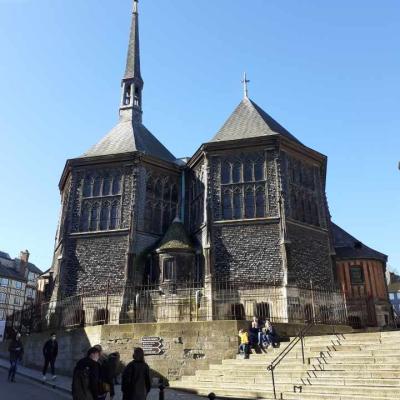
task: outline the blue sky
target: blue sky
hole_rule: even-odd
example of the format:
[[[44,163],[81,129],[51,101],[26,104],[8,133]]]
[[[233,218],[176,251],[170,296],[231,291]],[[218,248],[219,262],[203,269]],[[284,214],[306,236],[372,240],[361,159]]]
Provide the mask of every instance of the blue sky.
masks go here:
[[[400,171],[396,168],[400,157],[400,121],[399,104],[400,82],[400,2],[396,0],[317,1],[313,0],[229,0],[207,1],[181,0],[140,0],[140,18],[145,125],[177,156],[189,156],[204,142],[211,138],[242,98],[241,76],[246,69],[250,79],[250,97],[308,146],[328,155],[327,193],[333,220],[368,245],[389,255],[389,264],[400,269],[399,223],[400,203]],[[101,138],[116,122],[129,31],[131,0],[0,0],[0,249],[16,257],[21,249],[29,248],[33,262],[43,269],[50,267],[60,204],[58,182],[66,159],[76,157]]]

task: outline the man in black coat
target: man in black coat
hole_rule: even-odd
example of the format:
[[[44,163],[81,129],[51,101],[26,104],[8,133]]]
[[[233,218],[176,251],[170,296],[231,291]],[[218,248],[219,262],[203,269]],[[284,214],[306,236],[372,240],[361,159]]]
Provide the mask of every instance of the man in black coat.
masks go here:
[[[43,375],[43,380],[46,380],[46,375],[49,364],[50,364],[52,376],[53,381],[56,377],[55,372],[55,362],[57,357],[58,351],[58,344],[56,338],[56,334],[52,333],[49,340],[44,344],[43,351],[44,360]]]
[[[23,344],[21,340],[21,334],[17,332],[16,336],[11,342],[9,346],[10,360],[10,367],[8,375],[8,380],[12,382],[15,382],[15,375],[17,371],[17,366],[19,361],[20,362],[21,361],[23,356],[24,350]]]
[[[72,392],[73,400],[97,400],[99,396],[100,376],[100,364],[98,363],[100,355],[99,348],[93,347],[89,349],[86,357],[78,361],[73,373],[72,388]]]

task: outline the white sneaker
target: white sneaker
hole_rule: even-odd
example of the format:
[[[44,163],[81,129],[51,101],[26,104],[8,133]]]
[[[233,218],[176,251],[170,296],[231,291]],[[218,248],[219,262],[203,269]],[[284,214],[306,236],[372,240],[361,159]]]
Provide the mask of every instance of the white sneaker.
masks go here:
[[[52,378],[52,380],[55,380],[57,378],[56,375],[53,375]]]

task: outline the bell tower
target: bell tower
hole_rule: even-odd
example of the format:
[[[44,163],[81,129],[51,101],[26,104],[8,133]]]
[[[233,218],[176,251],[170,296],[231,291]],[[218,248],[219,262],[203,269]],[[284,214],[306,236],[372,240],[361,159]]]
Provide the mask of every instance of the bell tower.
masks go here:
[[[120,118],[126,120],[132,120],[132,122],[141,123],[142,121],[142,95],[144,83],[141,76],[140,63],[139,29],[138,0],[134,0],[133,5],[132,19],[130,37],[128,49],[126,68],[125,74],[122,83],[122,91],[120,109]]]

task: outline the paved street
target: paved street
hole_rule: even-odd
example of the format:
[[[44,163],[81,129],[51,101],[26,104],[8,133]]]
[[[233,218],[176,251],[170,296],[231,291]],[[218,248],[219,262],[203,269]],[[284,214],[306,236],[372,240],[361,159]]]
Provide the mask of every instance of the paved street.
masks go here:
[[[59,390],[54,390],[47,385],[46,386],[36,381],[20,376],[22,375],[17,374],[16,379],[16,383],[7,382],[7,370],[2,367],[1,366],[9,366],[7,361],[0,359],[0,398],[3,399],[3,394],[8,396],[4,399],[11,400],[61,400],[66,399],[71,400],[71,396]],[[165,400],[196,400],[205,399],[202,397],[167,389],[165,392]],[[37,371],[22,367],[20,367],[20,371],[36,379],[40,378],[40,373]],[[70,388],[71,385],[70,378],[64,377],[58,377],[57,384],[61,387],[66,388]],[[158,400],[159,396],[159,389],[153,389],[148,396],[148,400]],[[122,395],[120,391],[120,386],[117,386],[114,400],[122,400]]]
[[[71,399],[71,397],[63,393],[44,386],[31,380],[18,376],[16,378],[16,382],[14,383],[7,382],[7,371],[0,367],[0,388],[1,386],[0,398],[6,400],[56,400]]]

